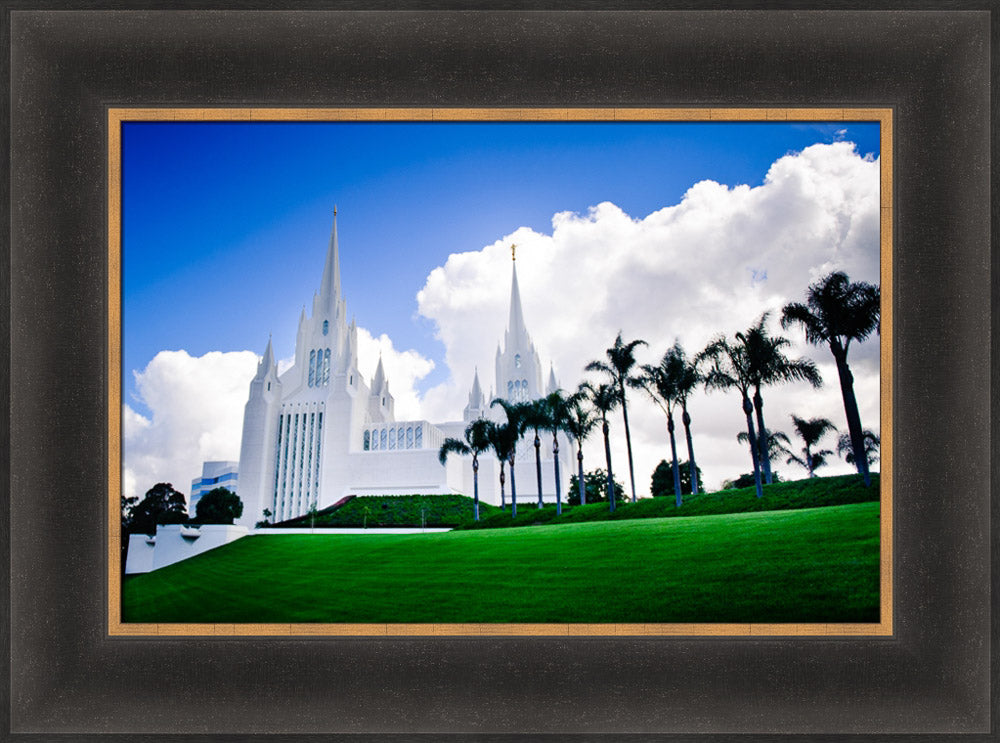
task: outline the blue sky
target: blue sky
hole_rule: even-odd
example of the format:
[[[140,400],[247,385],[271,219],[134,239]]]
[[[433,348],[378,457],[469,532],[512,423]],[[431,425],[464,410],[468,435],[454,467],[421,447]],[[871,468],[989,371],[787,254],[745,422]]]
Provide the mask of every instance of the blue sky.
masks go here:
[[[569,123],[125,123],[122,137],[123,185],[123,352],[125,401],[143,415],[149,412],[135,397],[131,370],[142,370],[159,351],[183,349],[195,357],[210,351],[263,350],[271,332],[279,359],[292,355],[298,314],[318,287],[335,203],[338,207],[343,284],[349,312],[374,334],[387,333],[399,349],[415,349],[438,365],[420,384],[425,388],[441,382],[447,370],[441,359],[444,350],[429,321],[416,317],[416,296],[431,269],[444,264],[450,254],[477,250],[523,225],[550,234],[552,215],[564,211],[581,212],[609,200],[636,219],[678,201],[691,185],[706,178],[728,185],[760,185],[774,160],[813,144],[845,139],[856,143],[859,154],[879,153],[877,124],[739,123]]]

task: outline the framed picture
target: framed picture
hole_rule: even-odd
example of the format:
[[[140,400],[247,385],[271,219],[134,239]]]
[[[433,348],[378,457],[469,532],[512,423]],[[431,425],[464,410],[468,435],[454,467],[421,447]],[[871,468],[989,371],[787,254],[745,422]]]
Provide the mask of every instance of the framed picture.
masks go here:
[[[524,110],[480,109],[171,109],[109,110],[109,266],[121,265],[121,286],[112,280],[108,306],[123,308],[109,327],[109,369],[123,364],[124,396],[109,396],[109,441],[122,440],[122,470],[109,473],[109,612],[112,634],[252,632],[304,634],[779,634],[891,635],[891,467],[867,482],[851,462],[891,461],[892,120],[889,109],[690,109]],[[213,332],[228,336],[266,305],[287,328],[259,357],[217,338],[198,338],[212,323],[204,281],[191,281],[193,264],[198,274],[241,276]],[[322,238],[294,237],[292,189],[306,202],[352,193],[368,237],[319,205]],[[679,437],[662,431],[690,408],[703,423],[685,426],[689,454],[674,483],[645,485]],[[818,354],[782,333],[778,320],[802,296],[814,297],[804,321],[826,323]],[[627,474],[627,484],[580,493],[585,451]],[[844,406],[870,421],[868,454],[859,459],[826,416],[840,420]],[[281,280],[279,268],[311,257],[317,281],[311,305],[299,312],[286,296],[309,279]],[[765,388],[770,418],[797,404],[800,453],[776,423],[768,439],[761,435]],[[751,457],[733,429],[748,429],[740,398],[703,400],[702,389],[741,392],[757,409]],[[535,201],[551,205],[542,226],[500,225],[527,216],[518,203],[529,172]],[[631,424],[601,447],[600,420],[627,414],[631,396]],[[677,204],[662,201],[676,182],[656,177],[669,167],[690,172]],[[728,187],[709,178],[743,159],[758,161]],[[842,364],[847,394],[835,382],[839,367],[829,352],[855,343],[855,356]],[[697,439],[703,483],[682,494]],[[208,517],[208,504],[224,491],[239,512]],[[494,225],[506,233],[471,252],[464,242]],[[612,198],[656,206],[632,218]],[[474,466],[441,460],[441,451],[470,455],[477,448]],[[620,366],[586,369],[605,347]],[[515,432],[503,468],[497,458],[504,431]],[[583,521],[590,525],[527,531],[532,524]],[[579,216],[561,208],[581,197],[593,200]],[[747,485],[721,481],[751,463]],[[187,510],[172,483],[192,481]],[[164,502],[164,490],[175,501],[161,517],[147,513]],[[623,580],[621,559],[644,554]],[[255,537],[217,552],[222,532],[230,540]],[[740,333],[727,341],[718,328],[739,324]],[[819,441],[838,441],[844,463]],[[232,239],[210,237],[235,221]],[[127,545],[126,580],[121,577],[120,546]],[[495,278],[510,260],[509,287]],[[324,552],[295,568],[296,555]],[[635,520],[689,515],[694,521]],[[736,577],[747,562],[758,564],[750,576]],[[417,385],[437,367],[437,383]],[[799,381],[797,394],[774,388]],[[631,389],[614,387],[619,372]]]
[[[192,11],[11,11],[11,270],[10,733],[15,739],[41,733],[291,734],[296,736],[531,735],[845,734],[990,733],[990,535],[991,419],[981,403],[991,381],[989,242],[989,12],[599,11],[566,10],[544,12]],[[878,121],[880,284],[891,301],[882,308],[882,441],[884,487],[879,537],[879,618],[861,622],[629,621],[537,622],[374,621],[212,620],[121,621],[118,514],[122,453],[115,413],[135,390],[115,389],[122,364],[109,331],[123,327],[123,353],[144,333],[128,328],[129,269],[115,264],[115,238],[129,240],[129,177],[147,177],[145,209],[167,179],[117,166],[129,149],[114,138],[138,122],[247,118],[298,120],[420,118],[602,121],[612,119],[785,120],[798,110],[808,122]],[[162,284],[163,317],[181,310],[205,326],[225,313],[233,277],[206,264],[192,274],[206,285],[205,306]],[[338,266],[290,301],[297,305],[343,281]],[[372,442],[392,419],[358,427],[360,452],[378,458]],[[328,378],[304,345],[302,381]],[[469,249],[511,250],[503,229]],[[505,275],[501,293],[507,331],[516,285]],[[161,213],[148,224],[165,232],[183,216]],[[177,539],[195,543],[209,533],[178,525]],[[316,518],[308,500],[282,516]],[[758,319],[753,312],[724,329],[740,331]],[[358,368],[370,395],[378,374]],[[153,409],[131,411],[152,425]]]

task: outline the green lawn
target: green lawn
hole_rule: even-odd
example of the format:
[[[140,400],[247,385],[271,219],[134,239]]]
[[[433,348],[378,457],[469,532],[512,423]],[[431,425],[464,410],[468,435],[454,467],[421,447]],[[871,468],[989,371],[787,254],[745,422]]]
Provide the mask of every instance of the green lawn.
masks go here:
[[[879,503],[869,502],[813,509],[569,524],[532,529],[504,529],[406,535],[256,535],[148,574],[128,578],[123,589],[124,622],[388,622],[878,622],[879,550]]]

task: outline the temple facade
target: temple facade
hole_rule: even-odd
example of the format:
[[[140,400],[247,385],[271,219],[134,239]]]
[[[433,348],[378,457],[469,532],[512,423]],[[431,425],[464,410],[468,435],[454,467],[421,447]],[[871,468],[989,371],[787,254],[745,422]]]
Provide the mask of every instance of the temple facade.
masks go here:
[[[245,509],[238,523],[250,527],[264,519],[265,508],[274,523],[328,507],[346,496],[462,493],[473,496],[472,458],[452,456],[442,466],[437,455],[446,437],[462,439],[466,426],[480,416],[502,421],[505,413],[484,397],[477,369],[462,419],[435,424],[426,420],[396,420],[390,383],[380,359],[372,380],[365,379],[358,369],[356,322],[347,323],[347,310],[340,279],[336,210],[319,291],[314,294],[309,316],[304,308],[299,320],[293,365],[279,376],[270,339],[251,384],[244,414],[239,467],[239,493]],[[514,402],[536,399],[558,388],[553,370],[543,389],[541,361],[525,325],[515,264],[512,259],[511,296],[507,329],[495,357],[495,395]],[[519,506],[538,502],[538,490],[532,432],[519,442],[515,470]],[[499,462],[490,454],[480,455],[479,494],[483,502],[500,505]],[[542,436],[542,497],[545,502],[555,502],[553,449],[551,435]],[[562,435],[559,453],[563,498],[568,491],[572,460],[570,441]],[[510,500],[510,476],[508,472],[505,499]]]

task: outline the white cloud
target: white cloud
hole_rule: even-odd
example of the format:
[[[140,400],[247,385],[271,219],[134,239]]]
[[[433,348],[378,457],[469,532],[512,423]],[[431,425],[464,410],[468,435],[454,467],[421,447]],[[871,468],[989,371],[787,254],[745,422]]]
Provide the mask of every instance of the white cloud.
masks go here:
[[[134,372],[138,400],[152,412],[149,418],[143,416],[126,403],[123,407],[123,493],[141,496],[157,482],[169,482],[179,491],[188,495],[192,479],[201,475],[201,462],[212,460],[238,460],[242,426],[243,407],[248,397],[249,383],[256,371],[258,358],[253,352],[210,352],[200,357],[192,357],[184,350],[159,352],[143,370]]]
[[[192,480],[200,475],[202,462],[213,460],[238,460],[242,433],[243,411],[260,357],[250,351],[208,353],[195,358],[182,350],[159,352],[142,371],[134,372],[138,399],[152,413],[148,419],[126,403],[123,408],[124,461],[123,466],[123,494],[141,496],[157,482],[168,482],[187,495]],[[434,363],[413,351],[397,351],[386,335],[375,338],[365,329],[358,328],[359,370],[371,381],[380,353],[395,401],[397,419],[418,418],[420,409],[414,384],[433,369]],[[278,372],[283,372],[295,363],[292,358],[278,360]]]
[[[517,268],[526,321],[546,370],[551,359],[562,387],[575,389],[587,361],[601,356],[621,329],[626,339],[643,338],[650,344],[636,353],[641,363],[654,363],[677,338],[691,354],[699,350],[715,335],[747,328],[767,309],[773,312],[771,332],[781,332],[776,320],[785,302],[804,299],[807,285],[834,269],[843,270],[854,280],[879,281],[879,163],[859,156],[850,142],[815,145],[775,161],[761,186],[727,186],[707,180],[692,185],[680,203],[636,219],[608,201],[592,207],[586,214],[563,212],[553,216],[551,235],[522,227],[475,252],[451,255],[443,266],[433,270],[418,295],[419,312],[436,323],[452,377],[424,395],[424,415],[434,421],[459,417],[477,363],[484,388],[493,384],[493,358],[506,325],[510,286],[510,243],[517,243]],[[749,454],[734,439],[745,424],[738,399],[732,394],[699,392],[691,401],[696,455],[710,487],[750,469]],[[770,428],[791,432],[789,414],[829,417],[837,426],[846,427],[836,374],[828,350],[805,345],[799,331],[790,329],[791,355],[806,355],[821,363],[826,387],[818,392],[803,384],[765,391],[765,418]],[[629,398],[637,492],[646,492],[655,463],[668,455],[664,415],[636,392]],[[877,343],[871,341],[851,350],[864,425],[878,430]],[[627,463],[619,412],[613,420],[613,466],[627,487]],[[602,448],[596,438],[585,451],[588,466],[604,465]],[[687,458],[680,426],[679,453]],[[793,465],[781,465],[780,470],[793,475]],[[844,464],[825,471],[849,471]]]
[[[781,332],[775,320],[785,302],[804,299],[807,285],[834,269],[845,270],[852,279],[879,282],[879,162],[860,157],[849,142],[816,145],[776,161],[759,187],[702,181],[691,186],[680,202],[638,219],[607,201],[583,214],[564,212],[553,215],[551,235],[521,227],[477,251],[454,254],[430,273],[417,296],[419,313],[435,323],[450,377],[420,396],[415,385],[434,368],[434,362],[411,350],[397,351],[389,337],[358,328],[360,372],[370,381],[381,353],[399,419],[455,420],[461,417],[476,366],[485,392],[494,385],[494,355],[507,323],[510,286],[510,243],[518,244],[517,267],[526,323],[542,358],[544,378],[551,360],[563,389],[575,389],[587,361],[601,356],[620,329],[627,339],[644,338],[650,347],[637,350],[640,363],[654,363],[677,338],[692,355],[720,332],[729,335],[752,324],[765,309],[773,312],[771,332]],[[244,405],[258,358],[253,352],[211,353],[195,359],[183,351],[162,351],[136,377],[139,398],[152,413],[149,419],[124,405],[124,492],[141,495],[156,482],[169,481],[185,493],[206,459],[238,459]],[[736,394],[697,392],[691,400],[695,454],[709,488],[751,469],[749,453],[734,437],[746,425]],[[829,417],[843,431],[846,427],[835,369],[828,349],[806,346],[798,330],[791,329],[789,355],[811,357],[819,364],[826,385],[820,391],[803,384],[765,390],[765,418],[770,428],[792,433],[789,415]],[[629,406],[638,493],[647,493],[652,468],[669,453],[663,412],[634,391]],[[850,350],[863,424],[878,431],[878,342],[871,341]],[[611,418],[615,475],[628,487],[628,474],[620,412]],[[586,467],[605,466],[599,431],[585,447]],[[794,465],[778,465],[778,471],[797,477],[803,474]],[[678,455],[687,458],[682,429],[678,421]],[[841,462],[824,473],[848,472]],[[282,372],[292,359],[278,361]]]
[[[358,327],[358,366],[361,373],[370,384],[374,376],[380,356],[381,357],[390,392],[395,400],[395,415],[398,420],[417,419],[421,417],[421,409],[415,384],[434,369],[434,362],[424,357],[414,350],[397,351],[389,337],[384,333],[375,339],[367,329]]]

